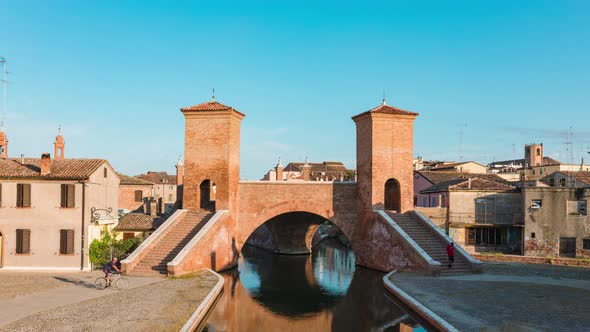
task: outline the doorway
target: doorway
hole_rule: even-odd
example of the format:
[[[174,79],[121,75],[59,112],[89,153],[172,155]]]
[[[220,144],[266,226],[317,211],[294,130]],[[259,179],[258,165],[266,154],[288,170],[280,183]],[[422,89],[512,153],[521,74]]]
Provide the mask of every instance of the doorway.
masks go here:
[[[211,180],[207,179],[203,181],[202,182],[199,187],[200,191],[200,208],[210,210],[214,208],[211,203]]]
[[[562,257],[572,257],[572,258],[576,256],[576,238],[562,237],[560,237],[559,246],[559,256]]]
[[[392,210],[400,212],[401,206],[400,184],[396,179],[390,178],[392,179],[387,180],[385,184],[384,201],[384,210]]]

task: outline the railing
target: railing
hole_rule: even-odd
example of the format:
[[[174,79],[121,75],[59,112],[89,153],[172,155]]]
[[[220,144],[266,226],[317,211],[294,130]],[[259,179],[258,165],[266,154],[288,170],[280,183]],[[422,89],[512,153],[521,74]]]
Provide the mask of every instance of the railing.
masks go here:
[[[134,268],[137,263],[147,254],[147,249],[157,240],[164,236],[171,228],[170,227],[176,220],[184,215],[188,210],[177,210],[174,214],[169,217],[164,223],[157,228],[155,232],[154,232],[142,242],[140,246],[135,250],[125,259],[121,262],[123,270],[127,272]]]
[[[407,246],[409,246],[413,251],[417,253],[422,260],[428,265],[429,272],[435,275],[439,273],[441,267],[441,263],[435,260],[418,245],[384,210],[383,209],[374,211],[379,214],[400,236]]]
[[[436,235],[443,240],[446,244],[455,243],[452,239],[431,221],[426,217],[419,211],[414,210],[413,213],[418,217],[417,219],[421,222]],[[466,259],[472,272],[480,272],[482,263],[481,261],[475,259],[463,249],[460,245],[456,245],[455,249],[459,255]]]
[[[229,212],[229,210],[218,210],[197,233],[185,246],[176,256],[173,260],[167,263],[167,270],[170,275],[175,275],[176,270],[177,268],[198,243],[205,234],[220,220],[222,216]]]

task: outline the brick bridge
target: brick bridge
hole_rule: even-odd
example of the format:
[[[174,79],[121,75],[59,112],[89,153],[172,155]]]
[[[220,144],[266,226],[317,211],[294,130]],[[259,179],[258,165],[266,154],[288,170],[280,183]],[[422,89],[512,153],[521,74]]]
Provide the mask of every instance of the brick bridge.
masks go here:
[[[123,263],[123,270],[133,274],[161,274],[178,275],[204,268],[220,270],[235,266],[243,245],[260,226],[266,225],[279,249],[282,253],[308,252],[311,248],[311,238],[319,225],[328,220],[348,238],[355,253],[357,264],[384,271],[395,269],[419,271],[434,274],[440,273],[440,261],[444,259],[444,249],[450,239],[420,213],[411,211],[413,204],[413,123],[418,114],[387,105],[384,100],[381,105],[353,117],[356,127],[357,182],[323,182],[307,181],[305,165],[302,181],[240,181],[240,126],[245,114],[214,100],[181,109],[185,117],[185,162],[176,166],[184,172],[183,195],[183,209],[176,212],[133,253]],[[477,269],[479,264],[459,248],[455,272],[464,272]]]

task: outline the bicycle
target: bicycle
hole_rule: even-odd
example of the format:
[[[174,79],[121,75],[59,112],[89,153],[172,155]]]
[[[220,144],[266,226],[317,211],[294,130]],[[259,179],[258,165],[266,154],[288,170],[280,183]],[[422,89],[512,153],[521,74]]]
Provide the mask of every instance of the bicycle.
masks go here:
[[[120,290],[127,289],[129,284],[128,279],[124,277],[119,273],[111,273],[111,285],[114,283],[117,289]],[[107,286],[107,278],[105,277],[100,277],[96,279],[94,284],[96,288],[100,290],[104,290]]]

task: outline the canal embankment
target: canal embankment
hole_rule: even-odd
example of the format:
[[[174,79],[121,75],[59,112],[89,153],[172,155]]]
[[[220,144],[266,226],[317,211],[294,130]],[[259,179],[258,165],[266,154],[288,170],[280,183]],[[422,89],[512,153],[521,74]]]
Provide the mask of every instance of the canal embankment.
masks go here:
[[[147,285],[128,290],[113,292],[104,296],[43,311],[19,320],[2,327],[0,331],[95,331],[114,328],[118,330],[131,331],[178,331],[194,323],[198,324],[221,290],[224,282],[219,275],[209,270],[204,270],[193,274],[177,278],[170,278]],[[94,289],[88,291],[102,292]]]
[[[397,273],[388,275],[388,281],[435,315],[461,331],[514,330],[556,331],[567,330],[583,330],[590,326],[590,308],[587,304],[587,300],[590,296],[590,269],[573,267],[508,263],[485,263],[481,274],[456,275],[443,277],[432,277],[409,273]],[[424,310],[417,306],[417,311]]]

